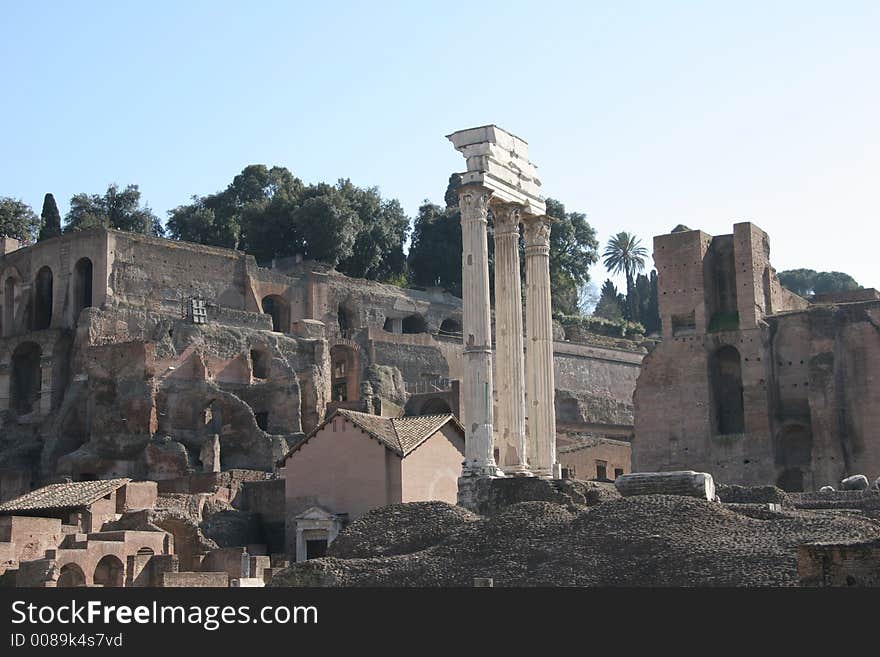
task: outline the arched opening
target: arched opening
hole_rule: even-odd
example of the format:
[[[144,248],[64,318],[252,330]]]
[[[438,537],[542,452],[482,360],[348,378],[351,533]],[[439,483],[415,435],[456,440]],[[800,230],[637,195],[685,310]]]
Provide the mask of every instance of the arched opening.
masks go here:
[[[731,346],[723,346],[716,351],[710,359],[710,379],[712,386],[714,421],[714,427],[717,434],[736,434],[744,432],[744,414],[743,391],[740,354],[737,349]]]
[[[91,307],[93,302],[92,291],[92,282],[93,268],[92,261],[88,258],[82,258],[75,264],[74,275],[74,320],[84,308]]]
[[[32,330],[39,330],[48,329],[51,325],[53,305],[53,275],[51,270],[48,266],[44,266],[38,272],[34,282],[34,304]]]
[[[262,299],[261,306],[262,304],[263,313],[268,314],[272,317],[272,330],[276,332],[285,332],[289,327],[290,322],[289,317],[289,309],[286,301],[278,295],[268,295]]]
[[[435,398],[427,401],[422,407],[420,413],[422,415],[435,415],[452,413],[452,409],[446,400],[441,398]]]
[[[806,481],[806,475],[810,472],[812,461],[812,436],[808,427],[798,424],[782,427],[777,437],[776,450],[776,461],[781,470],[777,484],[781,488],[788,492],[800,492],[805,489]]]
[[[40,346],[32,342],[26,342],[19,345],[15,350],[12,357],[11,393],[10,408],[16,413],[22,415],[32,412],[38,403],[41,392],[42,375],[40,366],[41,352]]]
[[[345,345],[335,345],[330,351],[332,374],[332,400],[338,402],[359,400],[359,389],[358,362],[357,355],[354,349]]]
[[[460,322],[453,318],[448,318],[443,320],[440,326],[439,333],[440,335],[444,335],[456,337],[461,337],[462,331],[462,326]]]
[[[426,332],[427,327],[424,319],[419,315],[411,315],[404,318],[402,322],[402,332],[405,334],[414,334]]]
[[[803,472],[798,468],[789,468],[782,471],[777,480],[777,487],[787,492],[802,492],[804,489],[804,479]]]
[[[14,334],[15,312],[15,304],[16,282],[15,277],[9,276],[6,280],[4,286],[3,330],[3,336],[10,336]]]
[[[268,352],[262,349],[252,349],[250,353],[251,357],[252,369],[253,377],[257,379],[265,379],[269,378],[271,358]]]
[[[81,568],[76,563],[70,563],[63,566],[60,570],[59,577],[57,581],[56,586],[60,588],[81,587],[85,587],[85,577]]]
[[[112,555],[105,555],[98,563],[95,570],[93,579],[95,587],[123,587],[124,567],[120,559]]]

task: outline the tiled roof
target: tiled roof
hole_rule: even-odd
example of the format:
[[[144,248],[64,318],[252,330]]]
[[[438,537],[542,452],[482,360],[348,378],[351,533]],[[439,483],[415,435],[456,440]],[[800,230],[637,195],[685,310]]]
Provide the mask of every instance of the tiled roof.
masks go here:
[[[47,510],[73,508],[86,506],[114,491],[132,480],[125,478],[117,479],[74,482],[52,484],[35,490],[0,505],[0,513],[9,513],[19,511]]]
[[[427,415],[392,418],[377,416],[345,409],[339,409],[329,417],[305,439],[292,448],[280,462],[281,465],[313,436],[325,426],[337,415],[344,417],[401,457],[406,457],[421,444],[448,422],[452,421],[457,427],[462,428],[452,414]]]

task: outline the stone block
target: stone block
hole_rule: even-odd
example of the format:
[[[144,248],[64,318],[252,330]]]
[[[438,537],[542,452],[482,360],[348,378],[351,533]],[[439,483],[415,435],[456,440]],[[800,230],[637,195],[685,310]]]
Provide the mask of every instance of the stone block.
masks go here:
[[[625,474],[616,479],[615,486],[620,494],[624,497],[655,494],[688,496],[714,501],[716,496],[714,481],[712,475],[708,473],[689,471],[674,471],[672,472],[654,472]]]
[[[869,488],[869,483],[867,477],[861,474],[853,475],[844,479],[840,483],[841,490],[865,490]]]

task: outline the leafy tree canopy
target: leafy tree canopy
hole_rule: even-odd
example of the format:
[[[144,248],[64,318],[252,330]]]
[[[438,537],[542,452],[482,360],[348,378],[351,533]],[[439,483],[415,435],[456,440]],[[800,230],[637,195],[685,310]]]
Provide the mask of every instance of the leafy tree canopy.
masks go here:
[[[548,216],[552,219],[550,239],[550,264],[551,292],[554,311],[570,314],[577,314],[579,310],[579,290],[589,282],[589,268],[598,260],[598,244],[595,231],[586,220],[586,215],[578,212],[566,212],[564,204],[549,197],[546,202]]]
[[[816,294],[823,294],[833,292],[859,289],[862,287],[849,275],[842,272],[820,272],[810,269],[797,269],[780,272],[778,276],[781,284],[794,293],[804,297]]]
[[[323,183],[307,186],[283,166],[249,165],[242,170],[224,191],[204,197],[193,197],[192,202],[169,211],[168,229],[172,238],[247,251],[262,263],[297,254],[329,264],[347,275],[388,281],[404,273],[403,245],[408,231],[408,219],[397,199],[382,199],[377,188],[359,188],[346,179],[334,185]]]
[[[39,219],[30,206],[20,200],[7,197],[0,197],[0,237],[9,237],[20,241],[25,244],[31,243],[39,227]]]
[[[140,193],[138,185],[128,185],[122,190],[115,184],[111,184],[103,195],[77,194],[71,198],[70,208],[65,218],[65,231],[75,231],[98,227],[110,228],[147,235],[160,236],[164,235],[164,229],[159,219],[148,206],[140,207]]]

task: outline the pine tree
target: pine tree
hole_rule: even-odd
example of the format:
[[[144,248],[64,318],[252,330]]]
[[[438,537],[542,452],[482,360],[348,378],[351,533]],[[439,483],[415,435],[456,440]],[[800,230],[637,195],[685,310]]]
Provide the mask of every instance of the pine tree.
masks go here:
[[[41,213],[41,225],[38,237],[38,241],[54,237],[61,235],[61,217],[56,204],[53,194],[47,193],[45,195]]]

